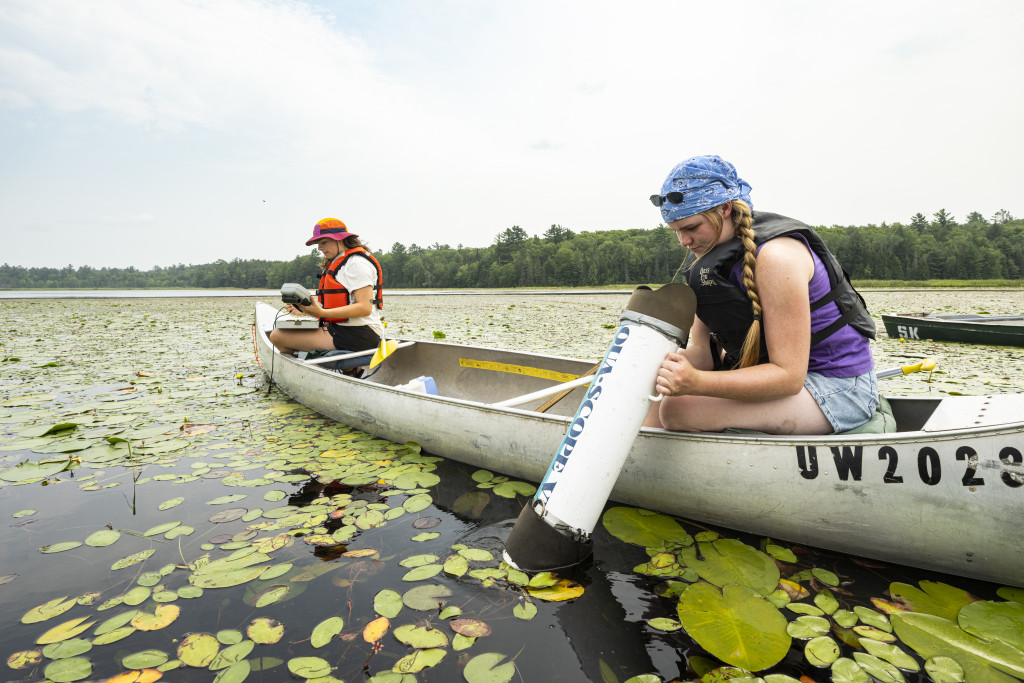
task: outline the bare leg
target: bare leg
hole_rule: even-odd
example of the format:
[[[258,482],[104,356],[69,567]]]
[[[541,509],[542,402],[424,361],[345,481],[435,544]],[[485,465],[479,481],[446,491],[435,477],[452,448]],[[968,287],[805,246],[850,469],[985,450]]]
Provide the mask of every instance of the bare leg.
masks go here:
[[[659,416],[664,428],[679,431],[704,431],[717,432],[729,428],[749,429],[774,434],[831,434],[834,430],[809,391],[804,387],[798,394],[780,399],[762,402],[748,402],[699,396],[666,397],[662,402]]]
[[[283,354],[291,354],[296,351],[335,350],[333,339],[326,329],[320,328],[315,330],[296,330],[274,329],[269,334],[269,341]]]
[[[651,402],[648,413],[641,426],[647,427],[664,428],[660,418],[661,402]]]

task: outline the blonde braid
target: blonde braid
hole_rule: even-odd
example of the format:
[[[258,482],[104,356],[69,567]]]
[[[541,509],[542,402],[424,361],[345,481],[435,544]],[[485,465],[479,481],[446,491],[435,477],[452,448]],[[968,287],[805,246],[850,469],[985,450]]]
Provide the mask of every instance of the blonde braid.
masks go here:
[[[741,349],[741,359],[738,368],[747,367],[758,363],[760,356],[761,323],[762,311],[754,275],[756,260],[756,244],[754,240],[755,233],[751,208],[743,201],[735,198],[732,202],[732,218],[736,232],[744,247],[743,265],[741,279],[751,301],[754,320],[748,331]],[[716,229],[715,244],[720,237],[724,224],[722,206],[718,205],[701,213]]]
[[[752,214],[746,203],[740,200],[733,200],[733,221],[744,248],[742,280],[752,304],[753,321],[748,331],[741,349],[741,359],[738,367],[742,368],[756,365],[760,359],[761,322],[762,310],[754,274],[756,259],[756,247]]]

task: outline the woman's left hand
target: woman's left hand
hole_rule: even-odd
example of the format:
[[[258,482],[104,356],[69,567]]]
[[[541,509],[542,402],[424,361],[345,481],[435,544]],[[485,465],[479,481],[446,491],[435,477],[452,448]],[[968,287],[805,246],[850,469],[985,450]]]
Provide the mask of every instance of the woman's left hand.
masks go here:
[[[661,364],[656,382],[656,389],[658,393],[665,396],[696,395],[701,394],[699,390],[701,371],[693,367],[684,355],[678,352],[669,352]]]

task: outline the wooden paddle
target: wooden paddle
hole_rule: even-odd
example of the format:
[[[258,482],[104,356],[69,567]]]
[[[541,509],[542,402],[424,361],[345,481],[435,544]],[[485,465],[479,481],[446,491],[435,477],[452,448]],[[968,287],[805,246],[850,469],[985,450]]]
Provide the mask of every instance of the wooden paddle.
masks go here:
[[[575,388],[575,387],[561,391],[546,401],[546,402],[536,409],[536,412],[544,413],[572,392]],[[581,376],[582,377],[594,375],[600,367],[601,363],[597,363]]]

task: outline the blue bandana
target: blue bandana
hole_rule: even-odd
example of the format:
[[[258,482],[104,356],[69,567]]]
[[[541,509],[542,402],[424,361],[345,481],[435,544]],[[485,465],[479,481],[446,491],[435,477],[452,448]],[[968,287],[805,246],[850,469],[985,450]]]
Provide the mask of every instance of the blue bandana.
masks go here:
[[[689,158],[672,169],[662,186],[661,194],[664,198],[670,192],[683,192],[682,203],[674,203],[663,198],[660,209],[664,222],[668,223],[695,215],[713,207],[718,206],[734,199],[741,199],[753,210],[753,205],[749,197],[750,185],[738,177],[735,166],[716,155],[703,155]]]

